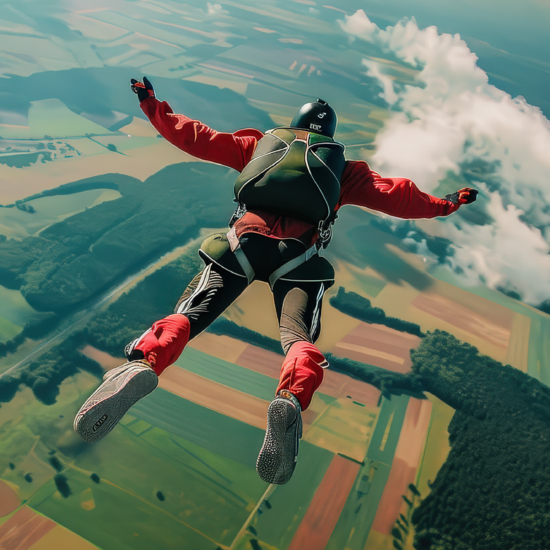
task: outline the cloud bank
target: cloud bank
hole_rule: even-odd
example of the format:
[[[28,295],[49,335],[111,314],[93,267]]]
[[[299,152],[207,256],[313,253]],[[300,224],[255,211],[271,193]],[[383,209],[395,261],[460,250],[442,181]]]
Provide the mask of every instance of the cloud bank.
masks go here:
[[[339,23],[349,35],[382,48],[418,70],[415,85],[398,85],[387,73],[385,64],[369,59],[363,61],[367,74],[377,80],[382,90],[379,95],[392,107],[391,116],[376,138],[376,151],[371,160],[373,167],[383,175],[409,177],[424,190],[432,192],[449,173],[461,174],[469,167],[482,167],[477,184],[493,222],[482,226],[470,224],[457,216],[444,228],[457,247],[452,266],[464,272],[472,284],[482,282],[493,288],[502,287],[518,291],[526,302],[538,303],[550,297],[550,123],[538,108],[527,103],[522,97],[514,98],[489,83],[487,74],[477,66],[477,59],[459,35],[439,34],[435,27],[419,29],[414,19],[404,20],[383,30],[369,20],[364,11],[360,10]]]

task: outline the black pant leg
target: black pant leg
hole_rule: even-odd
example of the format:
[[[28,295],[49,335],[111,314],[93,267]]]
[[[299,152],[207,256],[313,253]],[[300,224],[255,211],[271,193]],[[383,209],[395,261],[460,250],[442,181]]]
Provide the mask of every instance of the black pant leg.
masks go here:
[[[207,263],[205,267],[189,284],[176,306],[174,312],[187,316],[191,325],[190,340],[201,333],[235,301],[248,285],[247,279],[233,273],[214,263]]]

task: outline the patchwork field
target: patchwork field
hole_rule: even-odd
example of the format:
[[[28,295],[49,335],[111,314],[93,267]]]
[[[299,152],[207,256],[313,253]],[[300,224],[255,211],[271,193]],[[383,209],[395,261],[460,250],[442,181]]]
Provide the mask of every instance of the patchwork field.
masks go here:
[[[306,547],[313,548],[325,548],[331,536],[359,470],[360,465],[335,454],[322,482],[319,486],[305,516],[290,545],[288,550],[299,550]]]
[[[304,434],[296,474],[288,486],[274,488],[265,502],[266,486],[258,479],[253,466],[263,438],[267,405],[272,398],[283,357],[229,337],[205,333],[190,344],[178,362],[163,375],[159,389],[135,406],[109,438],[94,447],[77,442],[70,426],[74,412],[99,381],[85,373],[65,383],[57,405],[46,407],[34,401],[28,389],[2,408],[3,434],[0,458],[6,466],[1,478],[4,524],[22,547],[43,550],[53,541],[80,549],[92,544],[104,548],[146,548],[158,540],[159,524],[166,537],[162,542],[169,549],[174,540],[187,540],[190,548],[248,548],[255,539],[261,547],[283,549],[303,547],[303,540],[315,540],[319,548],[336,549],[392,548],[392,529],[400,513],[408,513],[402,497],[413,482],[424,495],[449,451],[447,427],[454,411],[434,398],[421,401],[404,396],[387,400],[372,386],[327,369],[322,387],[304,416]],[[327,304],[324,311],[325,351],[399,373],[410,371],[409,350],[419,345],[420,338],[379,325],[367,324],[343,315]],[[458,332],[476,338],[478,325],[491,326],[494,338],[487,344],[508,355],[518,368],[526,368],[525,338],[532,332],[532,318],[460,293],[459,315],[444,321]],[[404,288],[398,296],[409,320],[420,322],[424,331],[449,305],[444,286],[435,280],[430,294]],[[270,298],[263,284],[237,301],[229,316],[259,330],[252,320],[254,300]],[[82,351],[109,370],[123,361],[88,345]],[[389,294],[395,283],[389,282],[373,296],[373,303],[395,314]],[[14,314],[22,315],[19,294],[5,290]],[[278,337],[274,317],[260,326],[267,336]],[[64,498],[54,478],[63,475],[71,493]],[[99,533],[90,527],[98,522],[108,524],[116,516],[118,524]],[[59,457],[62,468],[60,475],[52,465],[51,456]],[[33,509],[49,519],[44,523],[33,519]],[[37,421],[38,410],[49,413]],[[11,524],[28,526],[15,531]],[[349,288],[361,289],[359,280]]]
[[[395,372],[405,373],[410,371],[412,364],[410,357],[410,350],[416,348],[420,342],[419,337],[401,332],[379,325],[371,325],[362,323],[336,344],[332,351],[335,355],[352,359],[356,361],[373,365]]]
[[[8,550],[135,550],[155,548],[205,550],[391,550],[396,548],[392,531],[400,514],[411,518],[403,497],[413,482],[424,499],[449,452],[448,428],[455,411],[430,394],[425,400],[393,395],[329,368],[309,409],[303,413],[304,433],[295,475],[286,486],[266,486],[255,473],[255,461],[264,437],[267,407],[275,392],[283,356],[231,337],[202,333],[160,379],[160,388],[136,405],[107,439],[93,445],[84,444],[73,432],[72,422],[77,409],[101,382],[98,376],[70,367],[53,405],[44,405],[33,392],[45,382],[39,378],[10,397],[10,388],[0,391],[0,548]],[[134,186],[173,164],[195,160],[164,140],[146,119],[129,87],[129,78],[149,75],[160,99],[169,101],[173,109],[225,133],[249,126],[263,130],[289,123],[297,107],[313,96],[329,98],[339,112],[338,139],[346,143],[348,159],[369,160],[376,150],[376,137],[390,115],[380,89],[365,72],[364,58],[381,63],[388,79],[399,87],[413,83],[419,70],[399,63],[371,43],[349,42],[339,25],[352,6],[322,5],[309,0],[261,3],[245,0],[218,3],[132,2],[117,0],[91,7],[87,0],[57,1],[5,9],[0,30],[6,44],[0,52],[4,104],[0,116],[0,241],[28,242],[63,220],[124,198],[116,189],[94,189],[68,195],[29,197],[81,179],[112,174],[132,176]],[[348,206],[341,210],[331,247],[324,254],[336,266],[336,284],[324,296],[320,350],[401,375],[411,371],[410,350],[419,346],[421,338],[347,316],[328,303],[341,286],[368,299],[388,316],[418,324],[423,332],[443,329],[487,354],[550,385],[550,316],[487,287],[467,287],[445,267],[431,265],[405,246],[405,238],[380,215]],[[156,243],[156,229],[177,228],[208,209],[212,199],[226,193],[229,216],[234,172],[216,172],[220,186],[204,194],[194,185],[201,169],[178,171],[122,214],[128,217],[173,184],[165,206],[156,210],[151,224],[140,234],[147,216],[134,216],[130,231],[109,240],[110,224],[104,224],[104,268],[139,251],[146,236]],[[132,282],[114,281],[95,310],[67,316],[58,344],[77,326],[92,327],[95,317],[184,253],[183,241],[196,246],[200,228],[194,233],[128,275]],[[269,285],[257,283],[248,288],[225,315],[234,322],[278,341],[280,335]],[[14,338],[28,325],[47,318],[24,299],[25,288],[16,290],[0,285],[0,345]],[[31,356],[42,366],[42,342],[27,340],[14,352],[1,357],[3,372]],[[107,370],[125,361],[87,343],[78,343],[84,355]],[[66,255],[47,276],[37,270],[31,282],[39,289],[71,260],[93,250],[88,243]],[[168,288],[150,289],[139,305],[159,301],[178,286],[185,269],[180,265]],[[443,236],[441,221],[422,220],[416,225],[428,236]],[[173,220],[164,214],[184,197],[194,201]],[[94,276],[61,280],[57,289],[73,283],[87,289]],[[128,331],[118,325],[112,336],[122,347]],[[138,308],[117,313],[116,321],[139,315]],[[375,16],[389,23],[385,5]],[[200,226],[223,225],[226,213],[218,219]],[[412,550],[412,528],[402,547]],[[141,240],[124,247],[137,234]],[[94,274],[97,262],[84,272]]]
[[[389,478],[385,487],[372,528],[374,530],[389,536],[400,513],[407,513],[407,507],[401,496],[407,493],[409,484],[415,482],[420,464],[422,459],[432,411],[431,401],[411,399],[408,405],[399,441],[395,453]]]

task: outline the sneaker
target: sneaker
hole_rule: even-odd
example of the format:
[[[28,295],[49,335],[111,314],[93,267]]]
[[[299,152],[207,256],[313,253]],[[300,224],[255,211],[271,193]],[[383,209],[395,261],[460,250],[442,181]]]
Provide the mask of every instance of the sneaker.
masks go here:
[[[104,376],[104,381],[98,389],[91,395],[78,412],[74,421],[74,431],[88,442],[94,442],[106,436],[117,424],[128,410],[132,406],[140,399],[148,394],[158,386],[158,376],[150,366],[148,362],[140,360],[127,363],[109,371]]]
[[[282,390],[269,406],[267,418],[267,428],[264,442],[258,457],[256,468],[261,479],[272,484],[284,484],[289,481],[294,471],[298,456],[299,440],[302,436],[301,406],[295,396],[286,390]]]

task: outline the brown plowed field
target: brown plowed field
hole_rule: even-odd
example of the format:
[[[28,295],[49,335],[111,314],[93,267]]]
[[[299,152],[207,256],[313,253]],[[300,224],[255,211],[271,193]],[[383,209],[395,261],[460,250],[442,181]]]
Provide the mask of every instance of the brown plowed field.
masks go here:
[[[348,336],[352,342],[355,337],[358,343],[371,341],[381,344],[386,344],[392,347],[392,349],[398,348],[408,350],[414,348],[420,341],[420,337],[407,333],[398,331],[383,325],[375,324],[362,323],[353,330],[342,340],[347,341]]]
[[[124,358],[118,358],[113,356],[90,345],[86,345],[80,352],[98,363],[106,370],[110,370],[114,368],[123,364],[128,360]]]
[[[26,507],[23,507],[8,520],[0,526],[0,549],[5,550],[27,550],[34,544],[55,527],[56,523]]]
[[[20,501],[18,497],[16,492],[7,484],[3,481],[0,480],[0,518],[5,516],[11,513],[17,509],[20,505]]]
[[[284,358],[282,355],[251,345],[248,345],[235,362],[236,364],[255,371],[275,379],[279,379],[279,375]]]
[[[360,469],[360,465],[337,455],[335,455],[321,483],[316,491],[309,507],[289,546],[288,550],[324,550],[331,536]]]
[[[338,356],[347,358],[358,362],[372,365],[394,372],[405,373],[410,371],[411,364],[406,365],[404,360],[400,358],[393,359],[388,357],[381,356],[376,353],[369,353],[370,350],[363,348],[358,349],[345,345],[336,345],[333,352]]]
[[[332,371],[329,368],[325,370],[325,375],[321,386],[319,390],[320,392],[335,398],[350,398],[354,401],[362,403],[368,406],[377,407],[381,392],[377,388],[338,372]]]
[[[416,468],[409,467],[404,460],[398,458],[394,458],[390,475],[378,506],[376,515],[372,525],[372,530],[376,531],[385,535],[390,535],[397,519],[403,504],[402,495],[411,493],[407,491],[408,484],[415,482]]]

